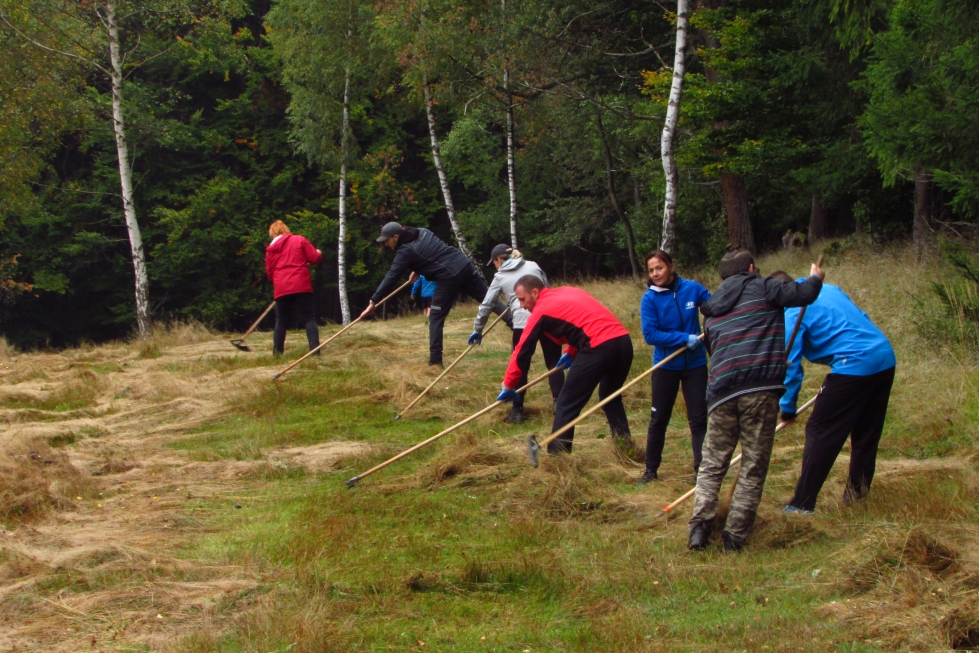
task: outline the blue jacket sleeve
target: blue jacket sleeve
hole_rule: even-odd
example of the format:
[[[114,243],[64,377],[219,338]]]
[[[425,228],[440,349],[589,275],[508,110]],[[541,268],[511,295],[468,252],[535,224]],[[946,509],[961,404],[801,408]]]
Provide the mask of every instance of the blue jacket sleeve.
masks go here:
[[[660,330],[658,314],[653,297],[648,292],[643,295],[641,306],[641,322],[644,338],[647,344],[659,347],[678,347],[687,343],[687,333],[679,331],[670,331]]]
[[[802,367],[803,349],[803,342],[806,330],[804,320],[800,327],[791,351],[787,354],[787,366],[785,380],[786,391],[780,400],[780,408],[782,412],[792,413],[796,412],[798,397],[804,377],[804,372]],[[786,347],[801,309],[797,308],[785,309],[786,339]]]

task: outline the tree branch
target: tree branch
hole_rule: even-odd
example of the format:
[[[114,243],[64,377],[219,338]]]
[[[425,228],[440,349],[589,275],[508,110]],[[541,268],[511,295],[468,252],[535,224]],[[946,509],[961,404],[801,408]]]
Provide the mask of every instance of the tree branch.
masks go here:
[[[18,29],[11,23],[5,15],[0,14],[0,19],[13,31],[22,38],[36,47],[46,51],[70,58],[78,60],[99,70],[109,76],[109,71],[96,62],[72,53],[62,51],[45,45],[35,40]]]

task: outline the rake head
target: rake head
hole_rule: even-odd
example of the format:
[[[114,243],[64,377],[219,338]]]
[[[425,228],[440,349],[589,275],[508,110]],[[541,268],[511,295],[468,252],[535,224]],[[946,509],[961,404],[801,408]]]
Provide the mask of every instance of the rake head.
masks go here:
[[[528,437],[527,444],[527,452],[531,466],[537,469],[539,462],[539,455],[541,448],[536,439],[536,434],[532,434]]]
[[[349,479],[345,481],[345,485],[349,490],[355,487],[357,482],[361,479],[358,475],[354,477]]]
[[[233,346],[242,351],[249,352],[251,351],[249,347],[245,345],[243,339],[234,339],[230,341]]]

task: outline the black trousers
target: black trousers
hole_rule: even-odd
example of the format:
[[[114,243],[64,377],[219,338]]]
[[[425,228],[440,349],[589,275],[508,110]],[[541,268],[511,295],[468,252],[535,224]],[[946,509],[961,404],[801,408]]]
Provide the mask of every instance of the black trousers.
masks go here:
[[[844,501],[864,497],[869,490],[875,471],[876,457],[896,368],[892,368],[869,376],[860,376],[829,374],[823,384],[806,427],[806,434],[801,473],[794,495],[789,505],[806,510],[814,510],[818,495],[848,437],[851,439],[851,457]]]
[[[659,369],[652,376],[652,412],[647,434],[647,443],[645,457],[647,470],[657,471],[661,463],[666,431],[671,418],[678,392],[681,387],[686,405],[688,422],[691,434],[694,470],[698,470],[702,459],[702,448],[707,428],[708,415],[706,397],[708,371],[706,366],[682,370]]]
[[[545,364],[548,370],[552,369],[561,356],[561,346],[546,336],[542,336],[539,341]],[[560,393],[565,383],[564,371],[547,377],[552,396],[555,400]],[[524,329],[514,329],[512,333],[512,348],[515,349],[523,333]],[[522,407],[524,403],[524,393],[520,393],[513,402],[515,406]],[[517,382],[517,387],[521,387],[527,383],[528,379],[525,373]]]
[[[319,333],[315,318],[314,306],[312,293],[296,293],[279,297],[275,301],[275,323],[273,335],[273,352],[281,354],[283,352],[287,329],[292,322],[302,324],[305,328],[310,349],[316,348],[319,344]]]
[[[471,264],[454,278],[447,280],[439,279],[434,293],[432,297],[429,319],[430,355],[429,364],[441,364],[443,351],[443,334],[444,324],[449,312],[460,293],[464,293],[478,302],[482,302],[488,290],[487,284],[483,278]],[[498,302],[493,311],[498,315],[506,308],[502,303]]]
[[[620,388],[627,378],[633,359],[633,348],[630,336],[620,336],[593,348],[587,348],[579,351],[570,370],[556,404],[552,434],[579,416],[597,386],[599,390],[599,398],[603,399]],[[607,419],[614,437],[632,438],[622,399],[619,395],[603,407]],[[574,428],[548,444],[548,453],[571,452]]]

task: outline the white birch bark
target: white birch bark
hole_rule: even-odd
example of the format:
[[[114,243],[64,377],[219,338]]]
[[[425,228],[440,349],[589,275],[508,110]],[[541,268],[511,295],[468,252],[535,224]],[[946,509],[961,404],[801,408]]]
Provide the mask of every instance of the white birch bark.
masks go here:
[[[111,68],[110,72],[112,95],[113,129],[115,137],[124,213],[130,244],[135,276],[135,294],[137,325],[140,337],[144,338],[149,335],[151,324],[149,305],[149,285],[145,259],[145,255],[133,200],[132,174],[125,132],[125,125],[122,101],[124,76],[120,48],[119,29],[116,16],[116,0],[109,0],[106,4],[106,23],[108,31]]]
[[[436,128],[430,88],[426,73],[422,72],[422,79],[423,94],[428,122],[433,159],[438,175],[445,206],[453,232],[460,250],[475,266],[478,271],[480,268],[469,248],[457,218],[446,173],[442,163]]]
[[[339,235],[338,240],[338,287],[343,325],[350,324],[351,316],[347,287],[345,246],[347,235],[347,214],[346,207],[347,185],[348,136],[349,124],[349,109],[350,71],[349,66],[346,71],[343,101],[339,195],[338,214]]]
[[[685,72],[685,50],[687,42],[688,16],[688,0],[677,0],[677,30],[675,55],[671,88],[666,118],[661,137],[661,157],[666,180],[665,202],[663,220],[661,249],[672,254],[676,243],[676,215],[678,192],[678,173],[675,162],[674,147]]]
[[[506,107],[507,169],[510,206],[510,225],[511,245],[514,249],[518,248],[517,231],[517,203],[515,173],[515,149],[513,101],[509,88],[509,66],[504,69],[503,84],[505,93]]]

